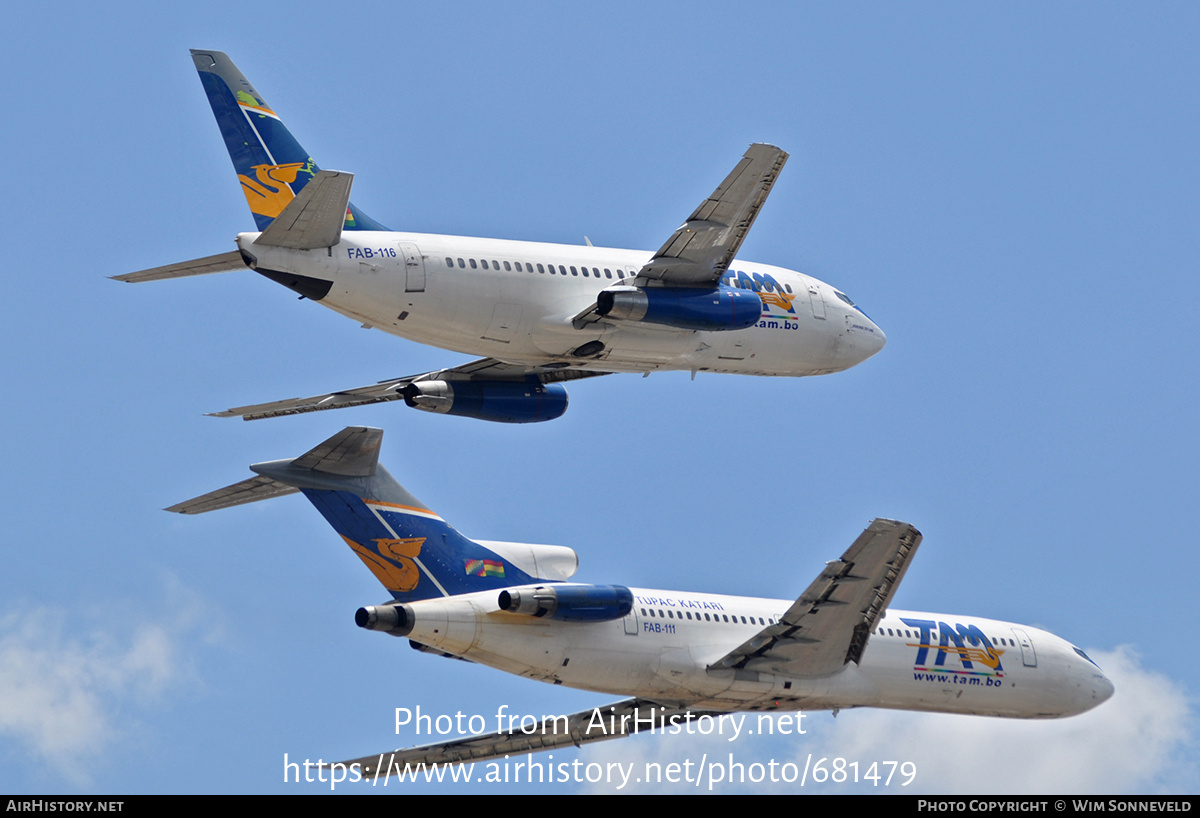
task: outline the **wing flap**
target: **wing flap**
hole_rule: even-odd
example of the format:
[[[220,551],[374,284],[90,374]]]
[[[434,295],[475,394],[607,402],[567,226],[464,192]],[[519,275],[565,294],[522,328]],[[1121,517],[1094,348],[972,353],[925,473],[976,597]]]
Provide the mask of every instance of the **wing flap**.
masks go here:
[[[826,676],[839,671],[846,663],[859,661],[871,632],[886,610],[921,540],[921,534],[910,524],[877,518],[856,540],[840,559],[830,562],[777,623],[768,627],[712,665],[709,670],[737,668],[798,678]]]

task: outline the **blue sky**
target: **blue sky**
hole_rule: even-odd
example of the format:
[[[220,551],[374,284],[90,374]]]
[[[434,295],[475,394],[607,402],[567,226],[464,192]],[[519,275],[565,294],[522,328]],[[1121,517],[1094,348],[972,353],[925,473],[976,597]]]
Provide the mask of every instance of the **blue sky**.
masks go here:
[[[1088,649],[1116,681],[1118,696],[1089,715],[1051,724],[867,711],[811,714],[808,736],[740,742],[732,751],[745,763],[819,756],[915,762],[915,791],[1197,792],[1195,728],[1196,651],[1184,643],[1198,569],[1190,516],[1197,506],[1196,345],[1200,107],[1200,13],[1194,4],[767,4],[667,3],[654,5],[213,3],[172,8],[146,3],[104,7],[51,2],[9,10],[4,33],[6,224],[9,293],[2,303],[7,538],[0,575],[0,790],[42,792],[296,792],[323,788],[282,784],[283,758],[341,759],[420,741],[393,729],[392,711],[566,713],[616,698],[559,689],[411,651],[404,642],[354,628],[353,610],[384,598],[372,577],[298,496],[191,520],[159,509],[248,475],[247,463],[297,455],[349,423],[385,428],[383,462],[413,493],[470,536],[570,545],[580,553],[580,580],[793,599],[877,515],[912,521],[926,539],[894,602],[899,608],[980,615],[1042,626]],[[393,229],[655,249],[755,140],[781,145],[792,157],[739,255],[811,273],[850,294],[888,334],[888,348],[851,372],[807,380],[622,375],[572,385],[570,411],[553,423],[512,428],[382,406],[253,423],[202,417],[229,406],[326,391],[458,363],[466,357],[366,330],[248,272],[130,287],[105,276],[233,249],[232,236],[253,227],[186,49],[226,50],[324,167],[355,171],[355,203]],[[679,760],[722,747],[641,736],[563,758]],[[610,791],[575,783],[471,791]],[[776,791],[747,783],[720,792]]]

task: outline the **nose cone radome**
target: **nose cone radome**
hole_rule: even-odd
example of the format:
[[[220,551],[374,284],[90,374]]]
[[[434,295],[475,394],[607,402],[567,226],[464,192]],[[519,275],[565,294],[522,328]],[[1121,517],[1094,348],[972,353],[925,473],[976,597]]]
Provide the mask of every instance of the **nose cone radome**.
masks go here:
[[[846,332],[839,339],[835,354],[837,367],[844,370],[863,362],[878,353],[886,344],[886,335],[873,321],[857,310],[852,310],[846,316]]]
[[[1067,661],[1065,666],[1060,689],[1068,701],[1064,709],[1064,715],[1075,715],[1091,710],[1109,699],[1114,694],[1114,686],[1098,665],[1079,648],[1064,642],[1063,646]]]
[[[883,349],[887,342],[886,334],[873,322],[867,319],[867,323],[873,328],[873,332],[869,334],[866,345],[868,351],[864,359],[871,357]]]
[[[1100,672],[1093,682],[1093,698],[1095,703],[1093,706],[1100,704],[1109,699],[1113,694],[1115,689],[1112,683],[1104,673]]]

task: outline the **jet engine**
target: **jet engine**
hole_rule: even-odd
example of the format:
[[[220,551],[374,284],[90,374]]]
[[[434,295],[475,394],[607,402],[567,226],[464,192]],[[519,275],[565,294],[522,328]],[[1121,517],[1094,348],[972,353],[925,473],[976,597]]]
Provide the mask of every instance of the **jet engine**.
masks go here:
[[[560,620],[597,622],[618,619],[627,615],[633,607],[633,594],[627,587],[611,585],[542,585],[506,589],[499,594],[498,603],[501,610],[516,614]]]
[[[409,606],[401,604],[395,605],[386,604],[377,606],[368,606],[358,609],[355,614],[355,624],[364,629],[380,631],[399,637],[407,636],[412,630],[415,620],[412,610]]]
[[[597,298],[597,313],[608,318],[665,325],[677,328],[696,330],[737,330],[752,326],[758,322],[762,313],[762,301],[755,292],[726,287],[706,288],[617,286],[600,291]]]
[[[400,391],[408,406],[426,411],[507,423],[527,423],[554,420],[566,412],[569,397],[563,385],[516,381],[460,381],[427,380],[411,382]]]

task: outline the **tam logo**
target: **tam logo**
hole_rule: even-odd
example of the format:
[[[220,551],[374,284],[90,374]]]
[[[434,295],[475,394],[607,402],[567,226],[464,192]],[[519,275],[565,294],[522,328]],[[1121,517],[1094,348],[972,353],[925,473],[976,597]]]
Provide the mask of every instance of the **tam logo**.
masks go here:
[[[753,291],[757,293],[765,306],[774,306],[786,313],[795,314],[793,303],[796,295],[787,293],[785,289],[771,274],[751,273],[730,270],[721,280],[721,284],[740,289]]]
[[[947,672],[967,672],[977,675],[1004,675],[1000,657],[1004,651],[996,649],[985,634],[975,625],[965,625],[958,622],[954,627],[946,623],[929,620],[901,618],[903,623],[919,630],[919,643],[908,646],[918,648],[913,668],[924,670],[937,670]],[[946,666],[947,656],[957,660],[961,671]],[[933,662],[929,662],[931,653],[934,653]]]

